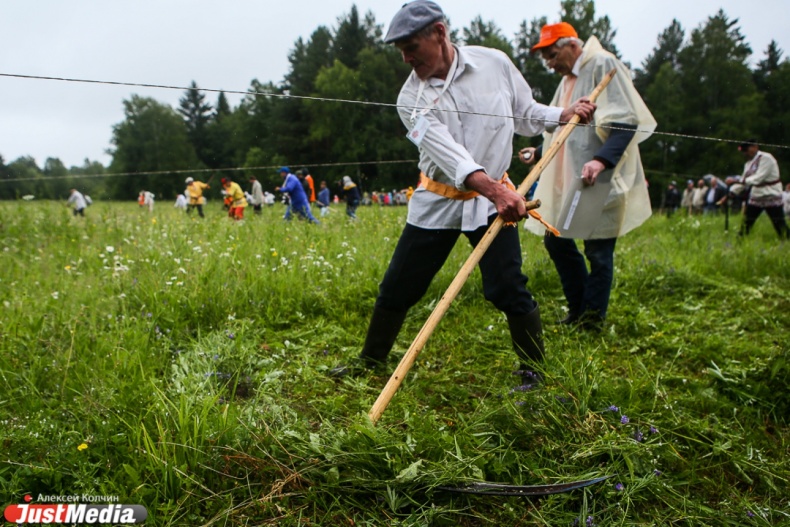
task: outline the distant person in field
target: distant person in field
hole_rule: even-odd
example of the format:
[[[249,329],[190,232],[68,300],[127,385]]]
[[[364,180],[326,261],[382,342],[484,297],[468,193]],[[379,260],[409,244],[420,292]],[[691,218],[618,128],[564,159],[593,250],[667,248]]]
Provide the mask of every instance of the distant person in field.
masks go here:
[[[592,127],[578,127],[541,176],[533,198],[541,201],[540,214],[561,231],[560,237],[552,235],[536,222],[527,222],[524,226],[537,235],[544,235],[544,244],[557,270],[568,306],[568,314],[560,323],[583,329],[600,330],[607,316],[614,273],[614,253],[617,239],[643,224],[651,215],[651,206],[638,145],[649,137],[656,126],[656,121],[633,85],[629,69],[611,53],[605,50],[597,38],[592,35],[586,43],[579,39],[576,30],[567,22],[542,26],[539,41],[530,50],[540,53],[547,66],[563,77],[553,97],[552,104],[566,105],[572,100],[592,91],[610,70],[616,69],[616,73],[599,100]],[[542,151],[529,148],[521,151],[534,153],[524,163],[535,163],[540,157]],[[555,135],[547,132],[543,145],[552,145]],[[580,218],[568,235],[562,229],[569,230],[572,218]],[[584,254],[577,249],[577,238],[583,242]],[[589,198],[599,194],[601,199]]]
[[[258,215],[262,213],[262,208],[264,201],[264,197],[261,184],[255,176],[250,176],[249,180],[252,186],[251,191],[251,198],[249,201],[253,207],[254,213]]]
[[[723,204],[727,197],[728,190],[726,184],[720,181],[719,178],[713,175],[706,176],[704,177],[709,179],[709,185],[705,197],[704,214],[718,214],[722,204]]]
[[[309,204],[313,204],[317,199],[314,180],[309,172],[308,168],[305,167],[300,170],[304,182],[306,185],[305,189]]]
[[[178,194],[175,202],[174,207],[181,210],[186,210],[187,208],[187,200],[184,194]]]
[[[70,195],[67,201],[67,206],[71,205],[73,208],[73,215],[76,216],[78,215],[84,217],[84,211],[87,206],[87,203],[82,193],[77,190],[73,188],[70,191]]]
[[[353,220],[357,220],[356,211],[360,203],[361,197],[359,189],[350,176],[346,175],[342,178],[343,193],[346,204],[346,214]]]
[[[290,170],[286,165],[280,168],[280,174],[283,178],[283,185],[275,188],[275,191],[280,191],[289,196],[290,204],[285,213],[284,219],[290,221],[294,212],[311,223],[320,223],[312,214],[307,196],[300,180]]]
[[[704,179],[700,178],[697,182],[694,192],[692,200],[692,208],[693,214],[698,215],[703,213],[705,205],[705,200],[708,192],[708,188]]]
[[[664,211],[668,219],[676,211],[680,203],[680,194],[675,181],[671,181],[666,189],[664,197]]]
[[[418,0],[405,4],[393,18],[384,42],[393,43],[412,70],[397,98],[398,112],[412,142],[417,145],[424,184],[414,192],[408,208],[407,220],[381,284],[361,354],[356,363],[331,370],[334,377],[358,373],[384,364],[405,319],[408,310],[422,298],[462,233],[475,247],[497,216],[506,222],[516,222],[528,216],[524,198],[506,184],[505,172],[511,163],[513,134],[533,136],[569,120],[576,113],[586,123],[596,107],[584,98],[563,109],[537,103],[527,82],[505,53],[491,48],[453,45],[448,22],[438,4],[428,0]],[[544,352],[539,307],[526,287],[518,228],[502,228],[480,262],[484,296],[506,315],[514,347],[525,372],[542,361]]]
[[[680,207],[690,216],[692,213],[692,207],[694,191],[694,184],[693,180],[689,179],[686,183],[686,187],[682,193]]]
[[[742,182],[749,190],[741,231],[741,235],[748,234],[759,216],[764,212],[771,219],[773,227],[781,239],[786,239],[790,238],[787,224],[784,217],[782,187],[779,169],[776,159],[769,153],[761,151],[756,141],[752,139],[738,146],[746,161],[742,177]]]
[[[148,212],[153,212],[154,206],[155,198],[154,194],[148,191],[141,190],[138,199],[138,203],[141,202],[144,207],[148,208]]]
[[[221,183],[229,201],[228,216],[237,221],[242,220],[244,216],[244,210],[248,205],[248,203],[244,193],[240,186],[229,178],[222,178]]]
[[[320,189],[318,193],[317,200],[317,204],[320,209],[320,213],[321,217],[326,216],[330,211],[330,203],[331,199],[330,195],[330,191],[327,185],[326,181],[321,181],[320,185]]]
[[[194,180],[192,177],[187,177],[185,181],[187,186],[186,193],[187,191],[188,204],[187,213],[191,213],[192,209],[197,209],[198,215],[202,218],[204,217],[203,206],[205,203],[205,199],[203,195],[203,191],[210,188],[209,184]]]

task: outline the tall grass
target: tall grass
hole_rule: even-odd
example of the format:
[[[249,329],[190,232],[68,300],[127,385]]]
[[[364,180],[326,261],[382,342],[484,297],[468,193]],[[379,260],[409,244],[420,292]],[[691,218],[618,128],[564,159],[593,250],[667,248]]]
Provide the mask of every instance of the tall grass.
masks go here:
[[[484,301],[477,272],[468,282],[376,428],[365,417],[387,378],[373,375],[335,382],[326,370],[358,353],[380,281],[405,220],[405,209],[362,208],[359,222],[349,223],[338,207],[320,226],[282,222],[280,206],[236,224],[212,208],[204,221],[160,205],[152,215],[132,204],[102,203],[89,207],[86,218],[73,218],[57,203],[0,203],[0,224],[0,425],[0,494],[8,505],[27,495],[108,494],[148,507],[150,525],[771,525],[788,524],[790,462],[788,458],[790,283],[789,244],[779,244],[765,219],[746,240],[723,231],[723,217],[653,217],[646,225],[618,241],[615,284],[607,326],[601,334],[576,333],[553,323],[564,314],[560,284],[539,239],[522,231],[525,270],[544,314],[548,350],[542,389],[519,391],[505,318]],[[616,473],[616,477],[594,488],[535,500],[450,494],[438,487],[478,480],[522,484],[554,483]],[[389,366],[399,359],[470,251],[461,242],[421,303],[410,312]]]

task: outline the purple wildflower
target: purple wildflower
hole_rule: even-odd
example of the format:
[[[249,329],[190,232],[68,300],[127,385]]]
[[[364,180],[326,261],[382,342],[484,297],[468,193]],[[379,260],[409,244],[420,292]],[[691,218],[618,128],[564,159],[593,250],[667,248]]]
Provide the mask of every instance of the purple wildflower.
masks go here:
[[[228,338],[232,340],[233,339],[235,339],[235,334],[231,332],[228,332],[227,335]]]
[[[644,437],[643,433],[639,430],[638,429],[634,432],[633,437],[636,442],[642,442],[642,441]]]
[[[631,421],[630,420],[627,415],[622,415],[620,421],[623,424],[627,424]]]
[[[624,490],[624,485],[621,483],[617,483],[614,488],[615,488],[615,490],[619,492]]]
[[[323,351],[323,355],[326,356],[328,355],[328,349],[324,349]]]
[[[585,523],[586,523],[586,527],[592,527],[595,525],[593,521],[593,516],[588,516]]]
[[[619,407],[615,406],[616,405],[612,405],[606,410],[613,412],[617,412],[619,411]]]
[[[533,388],[531,384],[523,384],[523,385],[515,387],[516,388],[511,389],[509,393],[512,394],[518,392],[524,392],[528,391]]]
[[[749,510],[748,512],[747,510],[746,516],[750,518],[754,517],[754,513],[753,512]]]
[[[655,476],[659,476],[663,473],[660,470],[656,469],[654,469],[654,474]]]
[[[649,429],[649,433],[651,434],[655,434],[658,433],[658,429],[655,427],[651,425]]]

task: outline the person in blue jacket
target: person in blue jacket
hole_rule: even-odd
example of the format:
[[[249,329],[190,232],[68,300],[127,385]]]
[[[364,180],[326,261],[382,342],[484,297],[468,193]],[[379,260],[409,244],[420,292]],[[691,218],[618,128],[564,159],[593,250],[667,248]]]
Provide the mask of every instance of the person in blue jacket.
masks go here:
[[[308,200],[303,187],[299,180],[290,170],[288,166],[282,166],[279,171],[284,180],[282,187],[276,187],[274,190],[289,194],[290,198],[290,206],[283,219],[291,220],[291,211],[295,212],[303,218],[308,220],[309,222],[318,224],[319,222],[312,214]]]

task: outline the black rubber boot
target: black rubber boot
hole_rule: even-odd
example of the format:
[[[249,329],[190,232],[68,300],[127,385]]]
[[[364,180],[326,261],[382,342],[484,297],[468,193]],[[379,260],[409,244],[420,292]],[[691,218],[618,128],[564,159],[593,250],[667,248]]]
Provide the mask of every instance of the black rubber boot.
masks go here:
[[[339,366],[329,371],[332,377],[343,377],[349,375],[358,375],[367,370],[383,367],[389,353],[393,346],[407,314],[407,311],[395,311],[376,307],[371,318],[365,342],[359,357],[352,364]]]
[[[534,367],[542,362],[545,353],[542,335],[542,327],[539,309],[537,306],[532,312],[526,315],[507,315],[508,322],[514,349],[521,362],[519,373],[524,385],[541,383],[540,375],[534,372]]]

